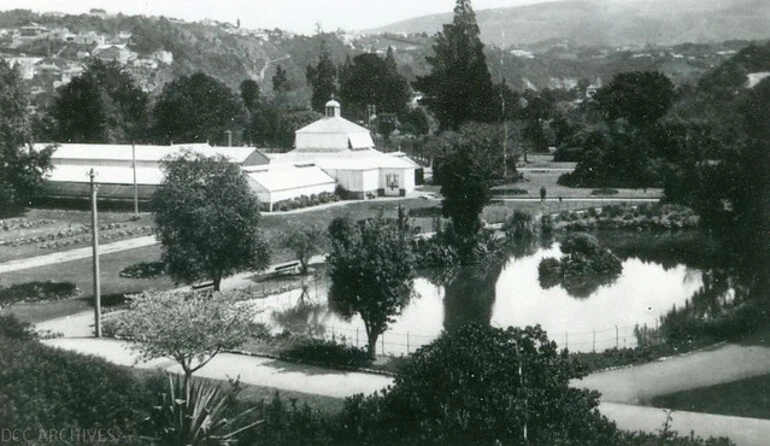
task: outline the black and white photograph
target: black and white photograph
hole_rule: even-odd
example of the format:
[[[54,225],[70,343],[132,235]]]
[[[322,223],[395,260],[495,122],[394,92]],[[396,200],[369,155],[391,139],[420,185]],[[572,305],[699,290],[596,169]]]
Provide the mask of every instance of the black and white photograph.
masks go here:
[[[0,445],[231,446],[770,446],[770,0],[0,0]]]

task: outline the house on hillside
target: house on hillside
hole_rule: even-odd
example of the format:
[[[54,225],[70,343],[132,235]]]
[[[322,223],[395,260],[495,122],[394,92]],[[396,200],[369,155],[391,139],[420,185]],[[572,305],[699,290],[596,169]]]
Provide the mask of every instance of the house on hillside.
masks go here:
[[[126,44],[101,44],[92,50],[92,56],[103,61],[116,61],[124,65],[138,57],[138,54],[128,49]]]
[[[16,40],[23,41],[27,41],[39,39],[47,37],[49,34],[49,29],[37,23],[32,22],[27,25],[20,28],[18,33],[16,36]]]
[[[751,73],[747,74],[747,81],[744,86],[749,89],[753,88],[763,80],[766,78],[770,77],[770,71],[766,71],[764,72],[759,72]]]
[[[12,67],[18,67],[21,75],[22,79],[29,80],[33,79],[36,73],[36,65],[44,59],[41,57],[4,57],[3,59]]]

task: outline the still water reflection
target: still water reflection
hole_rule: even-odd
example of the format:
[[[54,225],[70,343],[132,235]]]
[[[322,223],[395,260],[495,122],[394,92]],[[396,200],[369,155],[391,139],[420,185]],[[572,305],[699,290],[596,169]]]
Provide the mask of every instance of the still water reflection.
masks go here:
[[[453,330],[470,321],[486,323],[501,327],[540,324],[559,345],[574,351],[587,351],[635,345],[634,326],[638,324],[654,327],[661,316],[676,306],[680,307],[702,287],[704,278],[702,271],[677,262],[659,263],[641,260],[630,253],[625,253],[622,274],[611,283],[598,286],[589,296],[582,298],[573,297],[559,285],[544,290],[538,280],[538,265],[543,258],[561,256],[558,243],[539,248],[525,255],[511,256],[505,264],[481,270],[462,269],[448,284],[436,286],[424,277],[415,280],[414,297],[384,335],[384,343],[378,342],[378,350],[394,354],[407,353],[434,339],[444,330]],[[363,323],[358,316],[346,321],[329,309],[327,303],[328,284],[325,279],[310,277],[307,296],[300,300],[300,290],[260,300],[265,310],[260,319],[276,331],[288,330],[333,338],[363,347],[366,341]]]

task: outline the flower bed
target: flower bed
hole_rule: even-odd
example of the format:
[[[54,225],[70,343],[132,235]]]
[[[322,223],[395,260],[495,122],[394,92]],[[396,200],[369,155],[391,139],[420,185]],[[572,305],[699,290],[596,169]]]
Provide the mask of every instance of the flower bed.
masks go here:
[[[650,203],[646,203],[638,206],[620,205],[607,205],[600,208],[590,208],[585,211],[563,211],[551,217],[557,227],[571,231],[616,230],[659,230],[663,231],[696,228],[699,222],[699,217],[689,208],[677,205]]]
[[[613,188],[598,188],[600,189],[596,189],[592,190],[591,195],[616,195],[618,194],[618,190]]]
[[[80,291],[74,283],[68,282],[52,282],[48,281],[44,282],[35,281],[26,283],[12,285],[4,288],[0,288],[0,308],[5,306],[24,301],[28,302],[51,301],[66,299],[74,297],[78,295]]]
[[[527,190],[520,188],[492,188],[491,192],[493,196],[521,195],[529,194]]]
[[[11,231],[21,229],[31,229],[51,224],[57,221],[50,219],[45,219],[29,220],[25,218],[10,218],[8,219],[0,219],[0,227],[5,231]]]
[[[280,201],[273,203],[273,212],[281,212],[323,204],[331,202],[335,202],[340,200],[340,196],[337,193],[323,192],[319,194],[304,195],[290,199]],[[269,205],[266,203],[260,203],[261,211],[265,212],[269,211]]]
[[[119,277],[138,279],[149,279],[161,277],[165,274],[165,262],[143,262],[132,265],[122,269],[119,273]]]
[[[152,232],[153,228],[150,226],[143,226],[134,228],[126,229],[115,232],[105,233],[100,233],[99,238],[100,242],[113,240],[119,238],[128,238],[143,234],[148,234]],[[41,249],[56,249],[79,244],[87,244],[91,242],[91,236],[87,236],[85,237],[78,237],[65,240],[55,240],[47,241],[37,246]]]

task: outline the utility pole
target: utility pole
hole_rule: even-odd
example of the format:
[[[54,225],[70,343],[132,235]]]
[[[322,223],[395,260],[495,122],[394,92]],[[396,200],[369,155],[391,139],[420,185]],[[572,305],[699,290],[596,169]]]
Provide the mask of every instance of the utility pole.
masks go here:
[[[507,139],[508,135],[507,126],[507,120],[505,114],[506,109],[505,105],[505,97],[506,81],[503,70],[504,55],[505,35],[504,30],[501,30],[501,43],[500,72],[502,80],[501,97],[501,118],[503,122],[504,131],[503,144],[503,181],[507,180]]]
[[[100,284],[99,252],[98,245],[98,227],[97,204],[97,192],[98,186],[93,182],[96,174],[93,168],[88,173],[90,180],[91,203],[92,219],[92,237],[93,259],[93,272],[94,294],[95,304],[94,302],[95,334],[97,338],[101,337],[102,332],[101,321],[101,307]]]
[[[527,430],[528,426],[528,408],[527,397],[526,392],[524,387],[523,370],[522,365],[521,352],[519,348],[519,344],[518,339],[515,344],[517,354],[518,364],[518,371],[520,383],[520,388],[523,393],[524,397],[524,417],[523,436],[524,444],[528,444],[528,434]]]
[[[139,218],[138,197],[137,173],[136,168],[136,161],[135,144],[132,139],[132,159],[133,181],[134,203],[134,216],[137,220]]]

